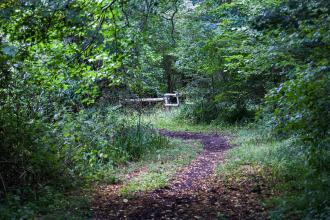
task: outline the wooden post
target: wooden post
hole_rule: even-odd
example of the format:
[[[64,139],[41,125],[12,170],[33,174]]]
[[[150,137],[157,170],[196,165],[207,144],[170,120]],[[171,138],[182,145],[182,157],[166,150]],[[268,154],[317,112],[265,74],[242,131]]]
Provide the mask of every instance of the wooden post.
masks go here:
[[[169,100],[169,96],[164,96],[164,98],[165,104],[164,104],[166,111],[170,111]]]
[[[177,104],[178,108],[180,106],[179,95],[178,91],[177,93],[176,91],[176,96]]]

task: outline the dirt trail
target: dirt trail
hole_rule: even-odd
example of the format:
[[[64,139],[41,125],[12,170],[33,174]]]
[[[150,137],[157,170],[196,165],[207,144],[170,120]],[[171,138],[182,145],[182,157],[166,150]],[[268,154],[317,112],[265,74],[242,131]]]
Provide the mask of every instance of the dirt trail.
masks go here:
[[[256,201],[258,200],[258,195],[250,191],[254,184],[246,180],[243,185],[236,186],[232,184],[226,186],[226,182],[222,182],[213,176],[217,164],[223,162],[225,151],[230,147],[225,137],[217,134],[208,134],[188,132],[174,132],[161,129],[160,133],[164,136],[172,138],[179,138],[187,140],[200,140],[204,146],[203,150],[195,160],[189,165],[177,173],[173,178],[169,186],[149,192],[141,192],[136,194],[133,198],[125,199],[116,193],[103,191],[95,199],[95,203],[93,208],[95,211],[94,219],[139,219],[143,220],[152,219],[238,219],[256,219],[264,217],[263,210]]]
[[[224,137],[217,134],[208,134],[188,132],[176,132],[161,130],[160,133],[164,136],[175,138],[180,138],[186,140],[200,140],[204,146],[203,151],[191,164],[184,169],[177,173],[173,179],[168,189],[173,191],[192,190],[197,190],[201,188],[200,180],[204,180],[208,177],[214,173],[215,168],[218,163],[223,161],[224,153],[229,147],[228,143]]]

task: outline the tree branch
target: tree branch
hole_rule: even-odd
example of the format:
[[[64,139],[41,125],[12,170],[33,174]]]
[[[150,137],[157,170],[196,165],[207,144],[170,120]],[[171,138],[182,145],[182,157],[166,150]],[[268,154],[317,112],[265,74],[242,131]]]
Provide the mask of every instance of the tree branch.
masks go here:
[[[171,30],[171,34],[172,40],[174,44],[176,43],[174,33],[175,35],[175,22],[174,18],[175,20],[175,16],[178,12],[178,9],[177,4],[178,0],[177,0],[174,2],[175,8],[175,9],[173,13],[174,14],[172,14],[170,19],[172,28]]]

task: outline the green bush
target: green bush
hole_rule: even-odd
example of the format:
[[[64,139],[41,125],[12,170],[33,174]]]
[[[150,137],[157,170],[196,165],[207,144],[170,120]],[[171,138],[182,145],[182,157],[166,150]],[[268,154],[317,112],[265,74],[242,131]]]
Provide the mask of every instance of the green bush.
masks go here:
[[[305,71],[297,74],[296,77],[282,84],[277,88],[273,90],[267,95],[266,100],[267,105],[264,110],[266,114],[270,112],[275,112],[268,117],[269,121],[276,130],[282,134],[291,135],[298,135],[305,146],[308,153],[309,161],[319,170],[330,170],[330,156],[329,152],[330,140],[330,110],[330,93],[329,89],[330,85],[330,67],[321,67],[319,68],[309,68]]]
[[[1,179],[0,196],[1,198],[6,191],[10,191],[14,188],[24,186],[28,186],[35,189],[46,183],[58,184],[52,181],[56,179],[60,179],[66,172],[59,156],[56,144],[56,140],[50,131],[51,127],[45,123],[40,119],[31,119],[22,112],[18,116],[6,111],[5,109],[1,109],[0,113],[0,169]],[[20,120],[12,120],[17,118]]]
[[[122,122],[116,129],[113,137],[114,147],[113,145],[112,156],[114,162],[125,162],[131,160],[136,160],[140,159],[143,154],[148,153],[167,146],[169,141],[165,138],[159,135],[157,131],[152,128],[151,125],[143,124],[135,124],[127,126],[127,124]]]
[[[151,152],[168,146],[168,140],[160,136],[157,131],[147,124],[142,124],[133,118],[126,119],[118,112],[111,109],[84,109],[77,113],[67,112],[56,115],[51,124],[43,120],[34,119],[32,123],[28,116],[21,113],[19,119],[19,127],[13,115],[1,108],[0,121],[0,197],[0,208],[0,219],[10,215],[29,218],[51,204],[41,202],[44,196],[45,189],[50,189],[49,199],[78,186],[91,182],[100,181],[113,182],[117,181],[114,166],[138,159],[147,152]],[[61,197],[61,201],[66,197]]]
[[[69,164],[73,165],[73,169],[81,175],[86,172],[86,168],[96,171],[100,169],[98,165],[103,165],[112,166],[132,160],[139,159],[143,153],[167,146],[167,140],[159,135],[157,131],[153,129],[150,125],[138,123],[138,120],[131,118],[125,118],[121,116],[120,112],[116,112],[110,109],[106,110],[89,109],[89,110],[80,111],[77,115],[70,114],[66,114],[63,119],[57,123],[57,131],[64,142],[62,147],[64,159]]]
[[[191,105],[184,105],[181,109],[180,113],[178,117],[189,121],[193,123],[215,123],[220,124],[224,123],[229,124],[237,123],[238,122],[249,121],[255,117],[255,113],[254,109],[249,110],[245,107],[239,107],[234,103],[222,103],[211,100],[201,100],[203,101],[198,101]]]
[[[245,175],[247,167],[262,176],[266,180],[267,188],[271,188],[274,193],[271,198],[262,201],[269,209],[271,215],[271,219],[327,219],[330,213],[329,207],[330,187],[330,177],[329,172],[317,170],[306,162],[306,146],[297,144],[297,138],[292,138],[279,140],[265,131],[264,126],[256,128],[241,128],[235,136],[233,145],[237,143],[238,147],[232,148],[227,154],[227,163],[220,165],[218,170],[220,175],[224,175],[226,178]]]
[[[194,104],[190,105],[184,105],[181,109],[178,117],[182,119],[186,119],[191,122],[194,123],[209,123],[216,119],[218,116],[218,110],[214,102],[210,101],[210,102],[205,101],[201,100],[203,101],[196,101]]]

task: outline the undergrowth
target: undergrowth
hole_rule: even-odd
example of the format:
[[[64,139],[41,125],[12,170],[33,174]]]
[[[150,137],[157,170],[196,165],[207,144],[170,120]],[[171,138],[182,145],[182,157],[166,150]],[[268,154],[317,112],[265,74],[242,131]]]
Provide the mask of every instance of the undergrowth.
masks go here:
[[[4,130],[8,133],[0,133],[1,140],[0,147],[0,178],[1,182],[0,191],[0,219],[32,219],[38,216],[69,216],[74,219],[81,214],[80,209],[85,216],[90,212],[85,210],[84,204],[89,203],[89,198],[84,189],[97,182],[103,182],[112,183],[118,181],[116,175],[116,167],[121,166],[133,161],[138,161],[146,154],[169,147],[168,140],[160,135],[150,124],[142,123],[134,116],[126,117],[122,113],[110,108],[81,110],[77,113],[64,111],[56,115],[51,124],[40,118],[39,123],[35,123],[33,128],[29,123],[28,115],[25,123],[20,127],[2,112],[0,119],[0,131]],[[77,191],[75,196],[71,196],[72,191]]]
[[[300,145],[297,139],[293,138],[282,140],[266,134],[261,128],[250,128],[243,128],[237,131],[236,135],[231,144],[235,147],[229,151],[226,157],[226,162],[218,167],[218,174],[223,178],[239,178],[243,176],[247,168],[257,173],[267,180],[268,185],[275,194],[263,202],[266,207],[270,210],[270,215],[272,219],[327,219],[330,215],[329,203],[330,193],[330,176],[328,172],[318,172],[310,166],[307,162],[304,146]]]
[[[228,151],[225,163],[218,166],[217,172],[220,178],[230,179],[255,178],[253,181],[265,181],[271,196],[262,202],[269,211],[272,219],[327,219],[330,215],[330,175],[328,169],[316,169],[309,162],[307,148],[302,142],[299,136],[292,135],[285,138],[277,136],[272,129],[267,128],[265,124],[244,124],[228,125],[217,122],[213,122],[209,124],[199,124],[193,123],[187,119],[181,117],[181,109],[176,109],[169,112],[160,112],[152,113],[145,118],[146,121],[151,121],[157,127],[170,130],[179,131],[214,132],[219,132],[223,134],[231,134],[231,145],[234,147]],[[246,176],[246,171],[250,174]]]
[[[173,131],[179,131],[202,132],[206,132],[210,133],[214,132],[218,132],[226,134],[230,134],[232,130],[235,130],[237,126],[235,125],[228,125],[216,123],[203,124],[199,123],[194,123],[187,119],[178,116],[181,114],[181,113],[184,106],[178,108],[174,108],[170,111],[157,110],[153,110],[148,113],[143,115],[143,120],[144,122],[153,124],[156,127],[160,129],[165,129]]]
[[[194,141],[186,141],[172,139],[170,145],[170,147],[165,149],[160,149],[144,156],[140,162],[134,163],[127,167],[126,170],[132,171],[142,167],[147,171],[129,181],[120,191],[122,195],[127,197],[132,196],[137,192],[144,191],[148,191],[167,186],[171,178],[179,169],[188,164],[193,160],[202,149],[202,144],[198,142]]]

